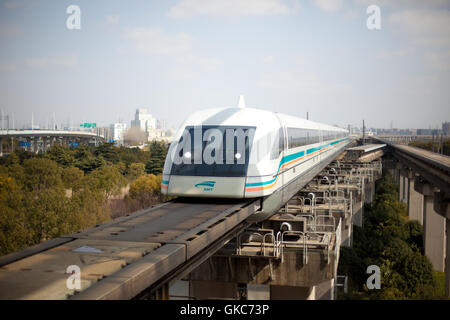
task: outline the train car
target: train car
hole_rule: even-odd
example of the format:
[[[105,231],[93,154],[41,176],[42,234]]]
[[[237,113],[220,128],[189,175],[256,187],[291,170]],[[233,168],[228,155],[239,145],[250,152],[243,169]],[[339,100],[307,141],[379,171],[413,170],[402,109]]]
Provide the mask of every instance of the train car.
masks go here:
[[[220,198],[262,198],[262,212],[258,214],[258,219],[266,218],[277,211],[280,207],[327,165],[350,141],[347,130],[287,115],[259,109],[242,107],[227,107],[203,110],[192,114],[183,124],[177,132],[169,148],[164,167],[161,187],[162,193],[172,196],[194,197],[199,198],[209,197]]]

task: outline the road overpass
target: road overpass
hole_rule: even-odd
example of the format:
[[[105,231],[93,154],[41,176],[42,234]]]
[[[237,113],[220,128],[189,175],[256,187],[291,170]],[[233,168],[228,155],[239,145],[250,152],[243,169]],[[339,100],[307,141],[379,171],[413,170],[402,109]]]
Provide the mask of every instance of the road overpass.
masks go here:
[[[85,144],[92,143],[97,144],[98,142],[105,141],[104,137],[96,133],[81,131],[53,130],[14,130],[10,129],[6,130],[0,130],[0,157],[3,153],[3,141],[11,138],[10,151],[14,149],[14,138],[24,142],[23,146],[26,150],[37,153],[40,150],[44,152],[50,147],[56,144],[62,144],[69,145],[75,143],[81,143]]]

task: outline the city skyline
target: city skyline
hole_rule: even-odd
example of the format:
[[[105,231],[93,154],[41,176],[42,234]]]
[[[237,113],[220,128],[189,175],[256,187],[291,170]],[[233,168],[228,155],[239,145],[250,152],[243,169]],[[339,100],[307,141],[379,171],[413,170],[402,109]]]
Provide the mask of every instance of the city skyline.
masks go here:
[[[147,108],[157,119],[165,119],[170,127],[178,127],[189,114],[199,109],[236,105],[239,94],[244,94],[249,107],[258,107],[305,118],[308,111],[311,120],[340,126],[359,125],[364,118],[368,127],[389,128],[392,120],[397,128],[438,128],[450,118],[448,83],[450,72],[449,58],[450,50],[450,1],[436,0],[425,3],[421,1],[326,1],[262,0],[247,6],[241,2],[181,0],[162,2],[135,1],[136,6],[127,6],[117,1],[75,1],[0,1],[0,43],[4,49],[0,54],[0,108],[14,116],[17,128],[30,123],[32,111],[36,123],[46,124],[54,113],[57,122],[66,123],[69,116],[72,123],[95,122],[102,126],[131,118],[136,108]],[[379,6],[381,14],[381,30],[368,30],[366,23],[369,16],[365,11],[371,3]],[[73,3],[81,8],[80,29],[71,31],[66,25],[69,15],[66,10]]]

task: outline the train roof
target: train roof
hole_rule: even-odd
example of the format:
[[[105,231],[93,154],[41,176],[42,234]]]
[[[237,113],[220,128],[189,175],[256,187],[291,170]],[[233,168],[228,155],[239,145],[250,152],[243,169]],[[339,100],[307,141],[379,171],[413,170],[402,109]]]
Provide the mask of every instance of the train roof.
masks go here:
[[[264,127],[279,126],[278,118],[288,127],[302,127],[310,129],[330,130],[347,132],[347,130],[338,127],[316,122],[293,116],[257,108],[244,107],[222,107],[220,108],[213,108],[200,110],[192,114],[185,122],[182,127],[196,125],[232,125]]]

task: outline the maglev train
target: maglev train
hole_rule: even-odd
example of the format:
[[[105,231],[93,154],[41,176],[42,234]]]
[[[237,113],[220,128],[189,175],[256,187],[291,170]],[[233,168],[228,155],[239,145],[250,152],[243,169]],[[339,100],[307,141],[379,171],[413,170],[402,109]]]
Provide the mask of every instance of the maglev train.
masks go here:
[[[262,198],[262,209],[255,221],[265,219],[274,213],[337,156],[350,141],[347,130],[279,113],[259,109],[243,107],[226,107],[220,108],[208,109],[194,113],[186,120],[174,136],[167,155],[164,167],[161,187],[162,193],[170,196],[230,198]]]

